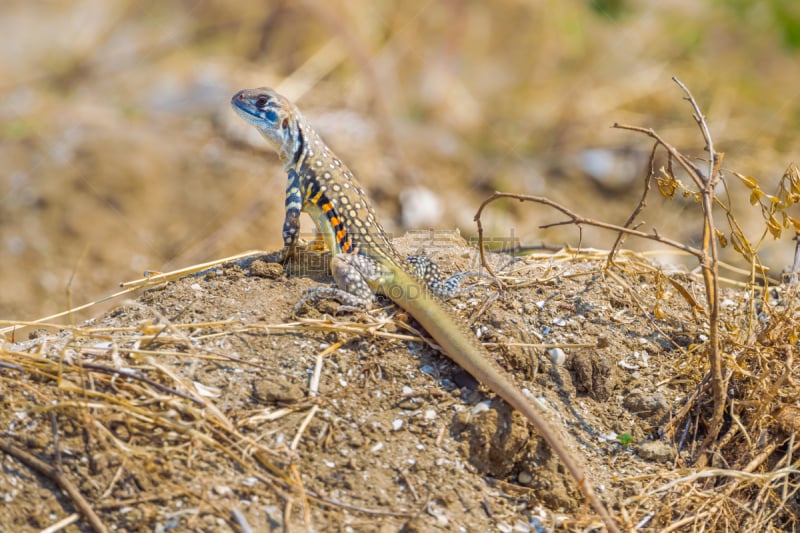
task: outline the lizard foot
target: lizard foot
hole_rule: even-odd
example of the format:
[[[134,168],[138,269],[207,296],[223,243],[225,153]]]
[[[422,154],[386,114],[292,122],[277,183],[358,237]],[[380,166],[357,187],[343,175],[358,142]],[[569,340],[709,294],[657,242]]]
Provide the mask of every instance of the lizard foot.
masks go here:
[[[319,287],[308,289],[301,299],[295,304],[292,314],[294,316],[300,313],[307,304],[313,305],[322,299],[329,299],[337,301],[341,304],[336,310],[336,314],[345,313],[350,313],[368,310],[372,304],[372,300],[366,300],[336,287]]]
[[[435,295],[445,299],[454,296],[460,292],[463,279],[469,277],[490,277],[485,274],[471,271],[465,272],[458,272],[446,278],[437,265],[431,259],[424,255],[415,255],[406,257],[406,261],[410,266],[413,274],[427,286]]]

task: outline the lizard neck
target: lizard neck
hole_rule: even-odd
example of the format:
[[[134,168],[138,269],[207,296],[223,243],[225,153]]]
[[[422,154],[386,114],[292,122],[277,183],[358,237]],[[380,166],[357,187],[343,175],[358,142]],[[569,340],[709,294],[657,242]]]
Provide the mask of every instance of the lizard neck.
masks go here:
[[[294,171],[301,174],[304,167],[308,166],[309,160],[315,156],[314,147],[324,147],[327,153],[329,151],[318,135],[308,124],[298,110],[295,109],[284,134],[284,141],[280,151],[280,156],[284,163],[284,167],[287,172]]]

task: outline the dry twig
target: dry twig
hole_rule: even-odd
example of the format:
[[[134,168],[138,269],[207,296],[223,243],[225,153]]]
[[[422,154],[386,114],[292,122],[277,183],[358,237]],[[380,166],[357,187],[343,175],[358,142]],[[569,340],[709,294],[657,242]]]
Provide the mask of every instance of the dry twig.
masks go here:
[[[108,530],[78,489],[60,470],[49,465],[31,454],[8,441],[0,438],[0,450],[7,454],[12,456],[30,468],[49,479],[59,486],[64,493],[71,499],[81,514],[86,519],[93,531],[97,533],[107,533]]]
[[[643,133],[655,139],[657,144],[663,146],[687,173],[691,178],[700,194],[702,204],[703,218],[702,247],[699,253],[694,253],[701,265],[706,293],[706,309],[708,317],[708,357],[710,368],[713,399],[713,412],[705,438],[701,446],[698,466],[704,466],[707,462],[707,453],[716,439],[722,426],[726,403],[725,387],[720,350],[719,327],[720,320],[719,307],[719,293],[718,248],[716,240],[713,208],[715,203],[715,189],[721,178],[720,169],[723,154],[716,153],[707,123],[689,89],[679,80],[673,77],[673,81],[681,87],[694,111],[693,117],[701,130],[709,156],[707,175],[703,176],[699,169],[685,156],[651,129],[614,123],[614,127]]]

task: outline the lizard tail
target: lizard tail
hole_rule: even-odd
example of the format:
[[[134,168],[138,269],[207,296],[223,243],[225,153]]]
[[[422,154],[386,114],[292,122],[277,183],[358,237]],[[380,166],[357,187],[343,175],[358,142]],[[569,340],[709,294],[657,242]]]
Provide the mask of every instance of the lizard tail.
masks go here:
[[[594,509],[600,516],[610,532],[619,532],[616,523],[585,476],[583,469],[565,445],[565,440],[544,418],[538,407],[520,391],[508,373],[499,365],[468,328],[449,311],[421,284],[405,272],[395,275],[394,280],[383,286],[383,292],[398,305],[410,313],[438,343],[447,356],[524,415],[560,458]]]

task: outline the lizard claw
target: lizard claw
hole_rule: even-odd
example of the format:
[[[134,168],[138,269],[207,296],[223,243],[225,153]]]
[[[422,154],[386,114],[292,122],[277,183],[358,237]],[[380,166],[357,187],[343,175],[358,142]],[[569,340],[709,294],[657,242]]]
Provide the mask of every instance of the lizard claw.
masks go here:
[[[292,246],[290,247],[284,247],[280,253],[278,258],[278,262],[282,264],[286,264],[289,260],[298,258],[297,246]]]

